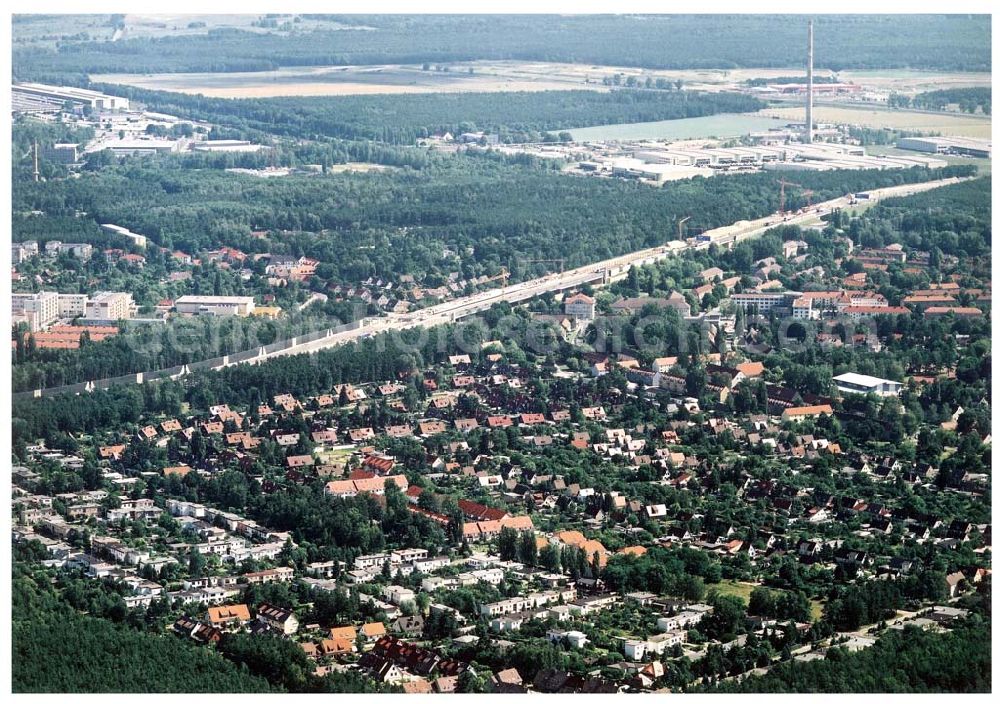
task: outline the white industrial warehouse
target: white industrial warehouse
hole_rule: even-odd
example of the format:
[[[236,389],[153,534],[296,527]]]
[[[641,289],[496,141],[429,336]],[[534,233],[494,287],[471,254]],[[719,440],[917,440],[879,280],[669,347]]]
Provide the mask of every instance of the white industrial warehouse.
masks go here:
[[[64,87],[33,83],[21,83],[12,85],[12,106],[15,112],[38,112],[59,111],[68,103],[88,108],[97,111],[117,111],[129,109],[129,99],[121,97],[108,95],[95,91],[71,87]]]
[[[991,144],[990,140],[962,137],[909,137],[899,139],[896,144],[897,148],[935,154],[948,154],[981,158],[991,158]]]
[[[839,391],[846,393],[872,393],[882,396],[894,396],[899,394],[902,384],[894,381],[852,372],[848,372],[832,378]]]
[[[793,143],[788,145],[693,149],[675,148],[670,146],[637,149],[632,156],[637,160],[649,164],[666,164],[676,166],[696,167],[700,169],[738,169],[799,170],[822,171],[837,169],[892,169],[919,166],[927,168],[941,168],[948,164],[944,160],[927,156],[881,156],[867,155],[864,147],[845,144],[819,143],[806,144]]]

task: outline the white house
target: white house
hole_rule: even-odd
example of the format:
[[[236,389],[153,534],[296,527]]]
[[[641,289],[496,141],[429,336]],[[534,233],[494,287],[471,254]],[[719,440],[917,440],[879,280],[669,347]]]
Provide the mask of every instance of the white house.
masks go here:
[[[898,382],[852,372],[848,372],[832,378],[839,391],[845,393],[873,393],[880,396],[897,396],[901,390],[902,384]]]
[[[589,641],[585,634],[579,631],[573,630],[569,631],[565,631],[557,629],[550,629],[547,634],[549,640],[554,643],[567,642],[571,648],[578,649],[584,647]]]

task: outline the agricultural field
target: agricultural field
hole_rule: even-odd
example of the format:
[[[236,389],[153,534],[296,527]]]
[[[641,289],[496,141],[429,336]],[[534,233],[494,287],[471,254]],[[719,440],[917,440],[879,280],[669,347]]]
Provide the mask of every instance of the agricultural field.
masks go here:
[[[102,74],[90,76],[95,82],[126,85],[150,89],[226,98],[255,98],[301,96],[334,96],[388,94],[539,91],[589,87],[585,82],[554,75],[535,74],[510,75],[500,72],[479,72],[474,65],[449,66],[447,71],[431,67],[426,70],[420,65],[382,65],[378,66],[340,66],[283,68],[270,71],[220,73],[187,73],[147,75],[123,74]],[[589,86],[596,90],[608,90],[599,82]]]
[[[991,83],[991,73],[975,72],[947,72],[885,69],[887,70],[853,70],[840,72],[836,75],[840,81],[847,83],[858,83],[872,90],[889,91],[910,94],[946,88],[989,87]]]
[[[398,65],[287,67],[271,71],[152,74],[93,74],[90,79],[95,82],[205,95],[211,97],[261,97],[416,93],[428,92],[550,90],[573,88],[608,89],[603,80],[619,75],[623,82],[632,76],[643,83],[647,78],[680,81],[685,88],[710,91],[730,90],[751,78],[796,75],[804,72],[799,68],[782,69],[700,70],[657,70],[626,67],[544,62],[496,61],[469,61],[429,65],[429,70],[423,70],[423,65]],[[817,71],[819,77],[831,72]]]
[[[226,29],[238,29],[244,31],[263,33],[283,33],[282,24],[288,30],[294,27],[296,31],[322,30],[333,31],[344,29],[359,30],[372,30],[373,28],[356,25],[347,25],[331,21],[321,21],[292,16],[271,16],[277,26],[260,26],[261,15],[195,14],[152,14],[130,13],[124,16],[124,28],[119,39],[189,35],[207,35],[211,30]]]
[[[441,92],[483,92],[576,89],[608,90],[605,81],[619,76],[622,83],[633,77],[642,85],[647,79],[663,79],[690,89],[712,92],[734,90],[751,79],[799,76],[805,81],[805,71],[800,65],[786,68],[698,69],[665,70],[616,66],[534,61],[479,61],[456,62],[418,64],[283,67],[276,70],[241,72],[149,73],[144,74],[110,73],[90,75],[93,82],[204,95],[209,97],[246,98],[295,96],[328,96]],[[834,77],[844,82],[858,83],[868,90],[901,92],[911,94],[932,89],[990,86],[989,73],[881,70],[840,72],[821,69],[814,72],[818,79]]]
[[[939,113],[893,110],[877,107],[846,107],[818,105],[814,109],[814,119],[821,123],[851,124],[871,128],[885,128],[938,134],[948,136],[991,138],[991,120],[987,117],[979,117]],[[804,121],[804,107],[782,107],[764,109],[760,113],[787,121]]]

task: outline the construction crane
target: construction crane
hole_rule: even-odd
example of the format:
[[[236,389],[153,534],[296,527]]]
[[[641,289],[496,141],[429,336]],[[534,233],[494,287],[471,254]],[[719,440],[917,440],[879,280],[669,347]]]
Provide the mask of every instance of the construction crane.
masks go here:
[[[778,182],[781,186],[780,191],[780,197],[779,214],[784,215],[785,213],[785,186],[792,186],[800,188],[804,188],[802,185],[782,179],[779,179]]]
[[[502,280],[502,286],[506,286],[509,275],[508,269],[505,267],[501,267],[498,274],[488,278],[486,282],[490,282],[498,280]]]
[[[687,216],[678,221],[677,228],[677,240],[684,241],[683,232],[683,227],[685,223],[691,219],[691,216]]]

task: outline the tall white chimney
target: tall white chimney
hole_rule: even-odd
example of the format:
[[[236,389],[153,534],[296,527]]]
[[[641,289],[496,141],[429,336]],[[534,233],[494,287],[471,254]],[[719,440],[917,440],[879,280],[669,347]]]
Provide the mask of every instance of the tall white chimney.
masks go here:
[[[813,143],[813,118],[812,114],[813,104],[813,21],[810,19],[808,27],[808,48],[807,71],[807,91],[805,120],[806,122],[805,143]]]

